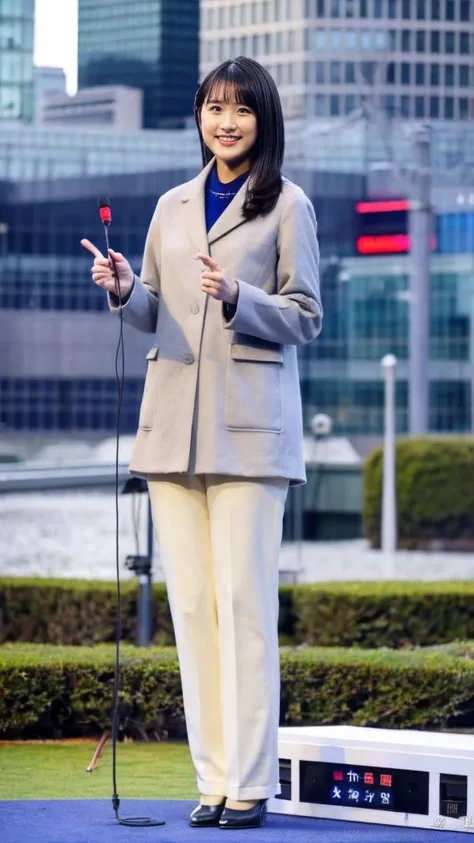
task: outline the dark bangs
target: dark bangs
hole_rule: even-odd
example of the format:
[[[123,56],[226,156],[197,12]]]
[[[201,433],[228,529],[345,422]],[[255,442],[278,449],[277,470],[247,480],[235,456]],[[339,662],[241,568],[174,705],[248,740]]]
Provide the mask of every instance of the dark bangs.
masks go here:
[[[252,109],[257,118],[257,138],[251,153],[251,167],[246,198],[243,207],[244,216],[249,220],[268,213],[274,208],[282,189],[281,171],[284,154],[284,125],[280,99],[276,84],[268,72],[257,62],[244,56],[223,63],[210,73],[202,83],[195,97],[195,116],[200,138],[204,166],[212,159],[213,154],[203,141],[200,125],[200,115],[204,104],[216,96],[227,102],[233,100]]]

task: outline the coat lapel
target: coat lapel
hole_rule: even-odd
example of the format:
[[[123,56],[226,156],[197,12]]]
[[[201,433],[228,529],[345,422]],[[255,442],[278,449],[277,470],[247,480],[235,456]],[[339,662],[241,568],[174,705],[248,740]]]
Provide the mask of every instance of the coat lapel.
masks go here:
[[[185,205],[185,209],[188,232],[197,251],[208,253],[209,248],[205,214],[205,184],[209,173],[212,168],[214,159],[206,165],[196,178],[191,181],[187,186],[186,191],[183,195],[181,200]]]
[[[197,251],[208,253],[210,245],[237,227],[246,222],[245,218],[242,213],[242,205],[244,201],[247,187],[246,181],[208,233],[206,228],[205,207],[205,186],[207,178],[215,162],[214,157],[203,169],[196,178],[191,181],[182,197],[182,201],[186,207],[186,215],[188,231]]]

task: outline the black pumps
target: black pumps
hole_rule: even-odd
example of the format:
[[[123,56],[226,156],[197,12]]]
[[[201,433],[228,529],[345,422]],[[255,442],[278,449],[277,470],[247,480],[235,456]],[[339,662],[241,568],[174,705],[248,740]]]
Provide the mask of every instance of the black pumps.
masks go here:
[[[237,810],[224,808],[218,824],[221,829],[234,829],[255,828],[263,825],[267,813],[266,800],[259,800],[255,806],[246,810]]]
[[[225,802],[225,798],[220,804],[211,806],[202,805],[198,805],[192,812],[189,819],[189,825],[196,828],[216,826],[219,826],[219,821],[224,810]]]

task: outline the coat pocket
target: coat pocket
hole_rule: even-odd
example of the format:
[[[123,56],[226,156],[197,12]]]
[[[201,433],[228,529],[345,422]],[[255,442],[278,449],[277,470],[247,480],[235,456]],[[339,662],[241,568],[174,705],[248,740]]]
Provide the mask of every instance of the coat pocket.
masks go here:
[[[157,369],[158,347],[154,347],[147,353],[146,358],[148,362],[143,395],[140,409],[138,429],[145,430],[152,430],[156,408],[157,392]]]
[[[282,425],[281,400],[281,370],[283,362],[283,352],[280,346],[235,344],[230,345],[226,368],[224,406],[224,426],[232,430],[250,430],[280,433]]]

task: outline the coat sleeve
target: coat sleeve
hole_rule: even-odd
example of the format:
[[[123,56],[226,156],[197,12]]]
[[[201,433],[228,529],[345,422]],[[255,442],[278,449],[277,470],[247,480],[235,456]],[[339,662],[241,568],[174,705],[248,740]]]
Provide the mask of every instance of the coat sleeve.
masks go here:
[[[160,216],[161,212],[161,200],[159,200],[150,224],[145,244],[143,263],[140,277],[135,276],[132,289],[128,296],[122,303],[122,308],[124,321],[140,331],[146,333],[155,333],[158,313],[158,304],[160,289],[160,278],[159,263],[161,232]],[[115,294],[108,293],[108,299],[109,307],[112,312],[120,312],[119,300]]]
[[[312,204],[301,189],[295,189],[284,208],[280,223],[278,238],[277,294],[269,295],[265,291],[237,278],[239,294],[234,314],[224,309],[224,327],[233,331],[245,333],[277,344],[302,345],[310,342],[321,332],[322,310],[319,282],[319,253],[316,218]]]

